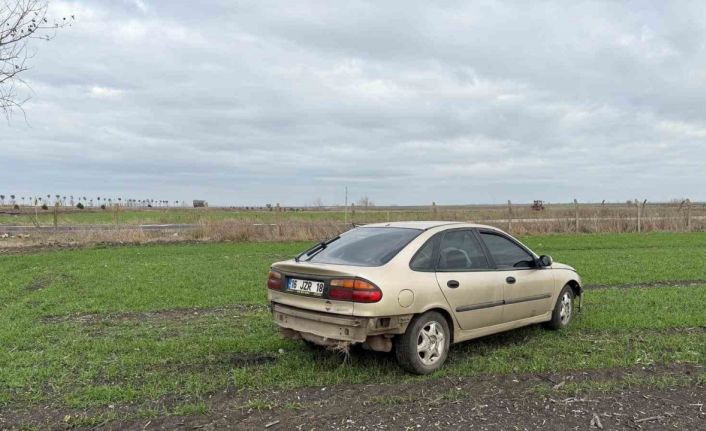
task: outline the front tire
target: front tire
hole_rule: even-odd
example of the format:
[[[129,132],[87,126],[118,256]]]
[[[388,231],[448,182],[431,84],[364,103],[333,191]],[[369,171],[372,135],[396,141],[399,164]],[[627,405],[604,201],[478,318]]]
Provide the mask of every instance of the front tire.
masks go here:
[[[574,293],[572,289],[568,284],[562,290],[559,295],[553,311],[551,320],[546,325],[549,329],[558,330],[565,328],[570,324],[573,318],[574,310],[573,302],[574,300]]]
[[[407,371],[417,374],[429,374],[439,369],[447,359],[450,342],[450,333],[447,321],[439,312],[431,311],[414,318],[403,335],[397,337],[395,341],[395,352],[398,363]]]

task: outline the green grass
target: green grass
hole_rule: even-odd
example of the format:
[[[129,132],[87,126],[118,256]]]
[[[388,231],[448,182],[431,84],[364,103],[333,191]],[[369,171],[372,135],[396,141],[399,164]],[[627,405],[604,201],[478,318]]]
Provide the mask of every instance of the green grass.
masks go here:
[[[600,234],[582,235],[559,235],[533,236],[522,238],[525,244],[540,254],[550,254],[556,261],[569,264],[577,268],[587,284],[609,285],[643,283],[677,280],[706,280],[706,237],[706,232],[692,233]]]
[[[110,415],[109,406],[138,405],[140,415],[175,414],[196,414],[207,410],[203,396],[230,388],[236,391],[352,383],[391,382],[421,379],[402,373],[390,355],[356,351],[345,362],[335,353],[313,351],[296,342],[280,339],[265,307],[243,308],[239,304],[265,306],[264,276],[271,262],[291,257],[307,243],[221,243],[79,249],[0,257],[0,407],[35,406],[99,410],[96,415],[74,419],[85,424]],[[706,332],[696,327],[706,326],[706,282],[705,286],[587,290],[583,312],[568,331],[553,332],[534,326],[454,346],[447,365],[434,376],[463,376],[490,373],[534,372],[636,366],[657,363],[706,363]],[[578,268],[587,283],[613,285],[671,280],[705,280],[706,234],[678,234],[550,236],[527,238],[527,245]],[[249,408],[267,408],[273,404],[265,397],[253,396],[248,402]],[[181,312],[147,313],[155,310],[194,309]]]

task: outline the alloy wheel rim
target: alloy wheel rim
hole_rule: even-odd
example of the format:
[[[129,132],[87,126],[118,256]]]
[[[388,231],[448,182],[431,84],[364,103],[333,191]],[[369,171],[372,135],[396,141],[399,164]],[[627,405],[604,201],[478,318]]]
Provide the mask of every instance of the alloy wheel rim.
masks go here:
[[[432,321],[424,325],[419,331],[417,339],[417,354],[422,363],[426,365],[432,365],[439,361],[443,354],[445,349],[445,335],[442,327],[438,322]]]
[[[565,325],[568,323],[571,318],[572,310],[572,299],[569,293],[565,292],[561,299],[560,314],[560,319],[562,324]]]

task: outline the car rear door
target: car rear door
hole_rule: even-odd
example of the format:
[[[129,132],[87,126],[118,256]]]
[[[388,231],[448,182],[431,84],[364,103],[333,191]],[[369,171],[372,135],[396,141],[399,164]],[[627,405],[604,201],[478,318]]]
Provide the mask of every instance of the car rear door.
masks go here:
[[[460,327],[465,330],[475,329],[502,323],[503,288],[500,279],[501,275],[492,269],[485,251],[473,229],[465,228],[448,230],[442,233],[437,253],[436,276],[438,284],[451,308]]]
[[[537,316],[545,313],[552,309],[551,298],[554,287],[553,272],[538,266],[534,255],[514,239],[497,231],[480,229],[479,235],[490,258],[491,264],[502,278],[503,302],[503,322],[509,322]]]

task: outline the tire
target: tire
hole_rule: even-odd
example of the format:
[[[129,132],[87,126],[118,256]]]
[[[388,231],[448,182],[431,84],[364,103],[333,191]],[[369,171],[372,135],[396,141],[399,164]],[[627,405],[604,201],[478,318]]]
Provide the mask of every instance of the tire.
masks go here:
[[[447,359],[450,343],[450,331],[446,319],[439,312],[431,311],[414,318],[407,327],[406,332],[395,339],[395,352],[396,358],[401,367],[414,374],[429,374],[439,369]]]
[[[546,328],[554,330],[559,330],[568,326],[572,322],[574,311],[574,292],[570,286],[566,285],[561,291],[558,297],[552,313],[552,317],[550,321],[546,323]]]

